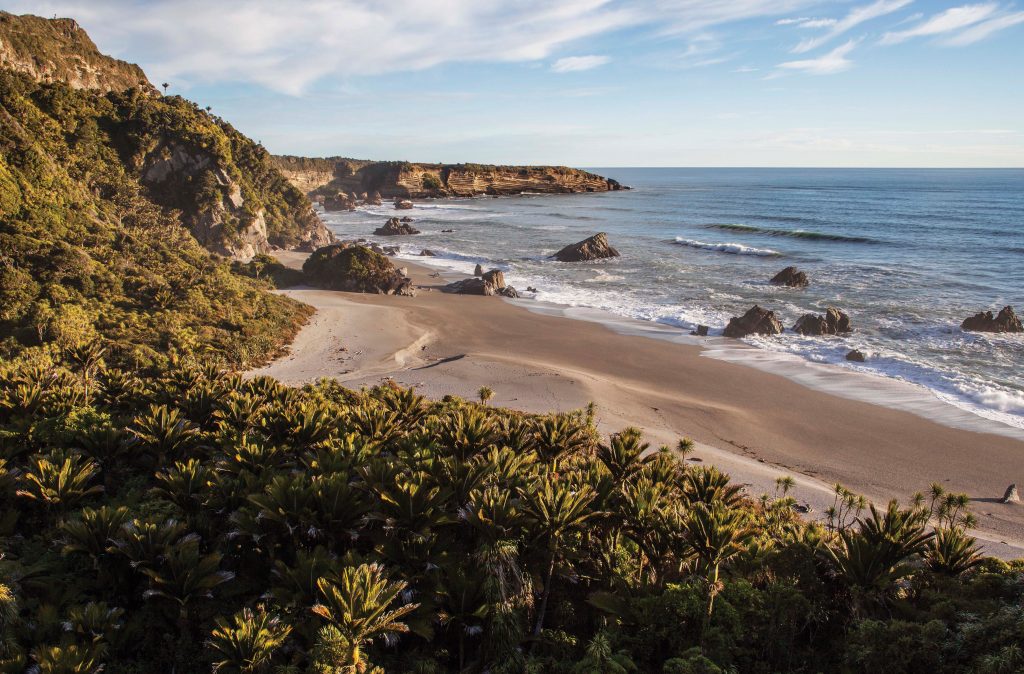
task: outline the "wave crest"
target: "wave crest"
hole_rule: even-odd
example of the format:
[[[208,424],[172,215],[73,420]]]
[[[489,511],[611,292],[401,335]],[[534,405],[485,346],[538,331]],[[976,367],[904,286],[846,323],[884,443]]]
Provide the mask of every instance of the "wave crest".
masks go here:
[[[815,240],[855,243],[880,243],[876,240],[866,237],[824,233],[799,229],[789,230],[784,230],[740,224],[708,224],[706,228],[768,235]]]
[[[776,257],[782,254],[777,251],[769,249],[761,249],[737,243],[721,242],[705,242],[683,238],[684,237],[675,237],[675,243],[689,247],[737,255],[749,255],[769,257]]]

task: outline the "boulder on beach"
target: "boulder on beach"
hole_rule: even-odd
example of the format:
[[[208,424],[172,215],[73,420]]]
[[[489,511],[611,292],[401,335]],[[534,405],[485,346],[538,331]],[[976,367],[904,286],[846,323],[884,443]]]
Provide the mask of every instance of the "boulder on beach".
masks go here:
[[[806,314],[798,319],[792,331],[805,336],[813,336],[834,335],[851,331],[849,316],[845,313],[833,307],[829,307],[824,315]]]
[[[783,326],[773,311],[767,310],[755,305],[742,316],[731,318],[723,333],[725,337],[740,338],[753,334],[774,335],[783,333]]]
[[[385,236],[408,235],[420,234],[420,232],[407,223],[401,222],[397,217],[392,217],[381,227],[374,231],[374,235]]]
[[[703,325],[698,325],[695,330],[691,331],[690,335],[697,336],[707,336],[709,332],[709,326]]]
[[[480,264],[476,264],[474,272],[474,276],[479,277],[483,276],[484,272],[482,267]]]
[[[794,266],[789,266],[784,269],[774,276],[769,282],[773,284],[797,288],[806,288],[809,284],[809,280],[806,274],[798,269]]]
[[[476,295],[491,296],[496,294],[497,290],[493,285],[480,278],[475,277],[451,283],[443,287],[441,290],[447,293]]]
[[[395,209],[402,210],[408,210],[414,208],[413,202],[407,199],[399,198],[395,200],[394,205]]]
[[[602,232],[580,242],[566,246],[552,256],[562,262],[571,262],[586,261],[620,256],[618,251],[609,245],[606,234]]]
[[[436,256],[436,253],[429,249],[422,249],[420,253],[418,254],[421,256],[429,256],[431,257]]]
[[[1008,504],[1013,504],[1020,503],[1020,499],[1016,484],[1015,483],[1009,485],[1004,494],[1003,498],[1001,499],[1001,503]]]
[[[519,295],[515,288],[511,286],[505,286],[498,289],[497,292],[499,295],[510,298],[519,298]]]
[[[865,354],[859,350],[853,349],[846,354],[845,359],[852,362],[865,362],[866,358]]]
[[[411,280],[405,276],[383,255],[363,246],[343,244],[335,244],[320,248],[309,256],[303,266],[303,272],[308,284],[321,288],[354,292],[401,295],[414,295]]]
[[[506,285],[503,273],[501,270],[493,269],[481,275],[485,282],[491,283],[496,289],[504,288]]]
[[[1015,333],[1024,332],[1024,327],[1011,306],[1005,306],[994,318],[991,311],[981,312],[964,320],[961,326],[963,330],[1000,333]]]

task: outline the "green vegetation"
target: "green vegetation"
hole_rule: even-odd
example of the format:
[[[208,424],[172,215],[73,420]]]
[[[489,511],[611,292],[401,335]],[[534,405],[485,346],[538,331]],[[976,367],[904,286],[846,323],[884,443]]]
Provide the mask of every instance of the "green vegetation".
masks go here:
[[[295,390],[267,378],[248,379],[182,359],[146,379],[106,365],[101,353],[86,350],[64,365],[5,366],[0,379],[0,671],[85,672],[299,672],[613,672],[1019,672],[1024,631],[1024,567],[981,557],[963,528],[971,522],[963,497],[935,488],[906,507],[865,508],[862,500],[840,487],[823,523],[803,523],[783,479],[774,495],[750,500],[718,470],[683,460],[690,445],[651,451],[634,429],[601,439],[592,426],[593,411],[535,417],[452,398],[432,402],[393,386],[355,393],[326,381]]]
[[[268,213],[287,211],[288,193],[260,177],[259,166],[266,153],[180,99],[155,98],[137,90],[103,95],[72,89],[62,84],[40,85],[7,70],[0,75],[0,358],[40,358],[44,363],[80,346],[104,339],[107,360],[139,367],[161,366],[169,353],[212,352],[237,365],[265,361],[293,336],[312,310],[293,301],[265,292],[269,285],[232,274],[229,264],[212,257],[182,226],[182,209],[201,213],[202,189],[177,198],[158,197],[138,180],[142,159],[159,138],[186,146],[204,146],[211,157],[234,157],[240,184],[254,186],[252,203],[263,203]],[[283,228],[284,219],[268,216],[267,221]]]
[[[363,246],[340,243],[320,248],[308,257],[303,266],[303,272],[308,283],[322,288],[358,292],[390,294],[409,294],[411,282],[402,275],[387,257]]]
[[[442,187],[442,183],[438,177],[429,173],[422,173],[422,186],[424,190],[440,190]]]

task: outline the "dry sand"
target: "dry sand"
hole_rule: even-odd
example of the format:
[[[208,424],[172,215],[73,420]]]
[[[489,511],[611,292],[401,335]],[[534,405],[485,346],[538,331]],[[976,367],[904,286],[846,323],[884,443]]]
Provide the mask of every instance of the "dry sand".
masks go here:
[[[350,387],[372,386],[389,377],[432,398],[452,394],[472,399],[484,384],[496,392],[491,404],[534,412],[577,409],[595,401],[601,431],[610,432],[632,424],[643,429],[654,446],[688,436],[699,444],[695,458],[719,466],[755,495],[773,490],[775,477],[788,474],[798,480],[794,495],[819,515],[832,502],[831,485],[839,482],[877,502],[906,498],[935,482],[970,495],[979,523],[977,532],[989,552],[1006,558],[1024,555],[1024,505],[1004,505],[998,502],[1009,482],[1024,482],[1024,443],[1020,439],[946,426],[914,414],[811,389],[787,378],[743,365],[702,356],[702,347],[615,332],[601,324],[539,314],[498,298],[441,294],[437,287],[444,282],[430,269],[409,264],[414,282],[422,288],[416,298],[354,294],[301,288],[282,291],[319,309],[292,345],[290,354],[252,374],[269,374],[294,385],[329,376]],[[302,254],[278,255],[290,265],[301,265]]]

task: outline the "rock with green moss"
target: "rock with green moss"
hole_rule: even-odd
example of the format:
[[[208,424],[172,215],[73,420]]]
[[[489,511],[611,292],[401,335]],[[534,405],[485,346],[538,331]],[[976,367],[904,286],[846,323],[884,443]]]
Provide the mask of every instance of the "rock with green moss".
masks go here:
[[[410,279],[404,276],[391,262],[388,258],[363,246],[341,243],[323,247],[314,252],[302,266],[307,282],[317,287],[333,290],[366,293],[404,295],[412,296],[414,293]]]

